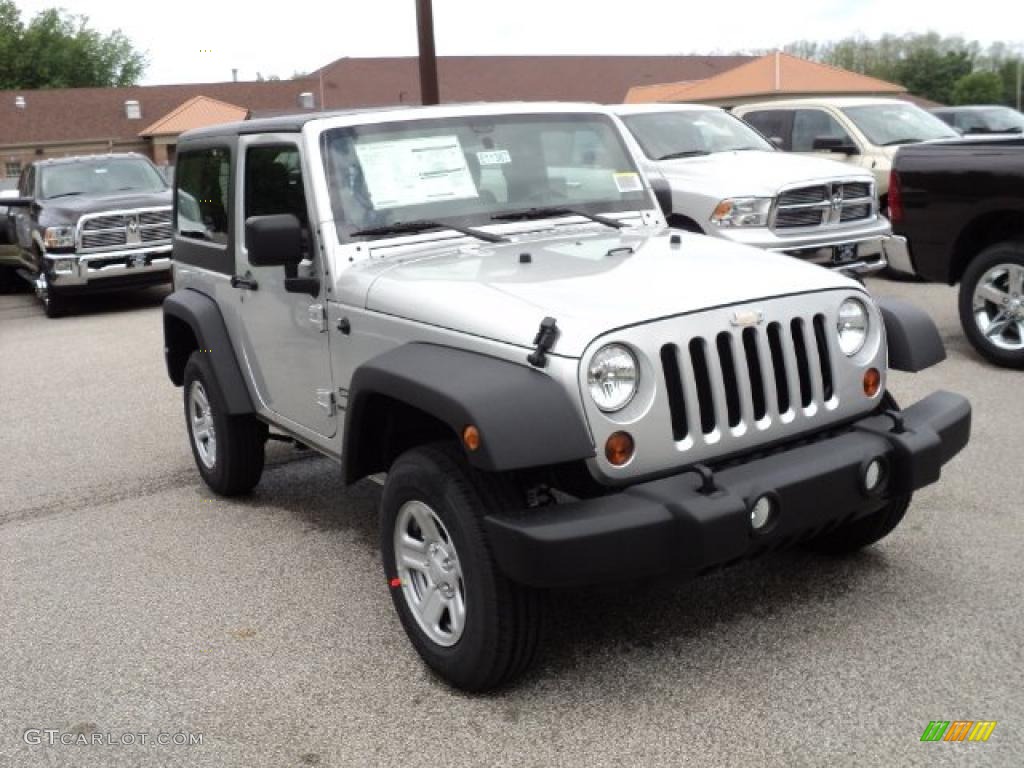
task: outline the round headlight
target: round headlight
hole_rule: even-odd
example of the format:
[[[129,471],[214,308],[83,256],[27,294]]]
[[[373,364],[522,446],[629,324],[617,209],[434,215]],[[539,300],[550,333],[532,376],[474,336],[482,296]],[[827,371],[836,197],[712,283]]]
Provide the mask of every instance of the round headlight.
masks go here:
[[[851,298],[844,301],[839,309],[837,321],[837,333],[839,345],[845,355],[852,356],[858,353],[863,347],[867,338],[869,326],[869,315],[866,307],[860,300]]]
[[[592,399],[601,411],[608,412],[619,411],[629,404],[636,392],[639,378],[639,372],[635,356],[625,347],[616,343],[603,347],[595,353],[589,365],[587,375],[588,385]]]

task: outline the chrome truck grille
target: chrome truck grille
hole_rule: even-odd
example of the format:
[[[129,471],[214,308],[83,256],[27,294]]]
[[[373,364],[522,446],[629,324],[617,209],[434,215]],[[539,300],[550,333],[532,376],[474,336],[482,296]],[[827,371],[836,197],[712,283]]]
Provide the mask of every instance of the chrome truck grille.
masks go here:
[[[877,408],[878,399],[865,396],[862,381],[867,368],[877,367],[885,380],[886,352],[880,317],[872,308],[872,329],[863,349],[851,358],[839,350],[836,330],[838,309],[843,300],[854,295],[872,306],[860,291],[845,289],[832,290],[726,306],[622,329],[598,338],[583,355],[579,382],[598,455],[593,468],[612,484],[672,471],[698,463],[709,463],[820,430]],[[587,361],[599,347],[612,342],[625,344],[635,350],[641,365],[641,385],[632,403],[620,413],[604,414],[589,400],[586,378]],[[599,449],[615,431],[628,430],[637,444],[634,460],[620,469],[608,463]]]
[[[772,217],[772,227],[777,230],[784,229],[833,226],[872,218],[874,214],[874,190],[872,182],[859,181],[855,182],[838,182],[806,186],[784,190],[779,194]]]
[[[172,233],[171,208],[162,208],[87,215],[80,219],[78,228],[79,250],[85,252],[100,251],[118,248],[129,248],[155,244],[169,243]]]

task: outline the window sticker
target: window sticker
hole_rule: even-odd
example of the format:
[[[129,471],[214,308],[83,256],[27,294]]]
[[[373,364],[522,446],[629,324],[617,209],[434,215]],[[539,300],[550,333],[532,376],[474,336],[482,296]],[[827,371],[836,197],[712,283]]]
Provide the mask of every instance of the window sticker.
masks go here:
[[[506,150],[493,150],[489,151],[480,151],[476,153],[478,161],[481,166],[490,166],[510,164],[511,160],[510,153]]]
[[[479,197],[458,138],[454,135],[418,138],[357,144],[355,148],[374,208],[378,210],[450,200]]]
[[[613,174],[616,187],[620,193],[637,192],[643,190],[643,185],[639,174],[634,172],[617,172]]]

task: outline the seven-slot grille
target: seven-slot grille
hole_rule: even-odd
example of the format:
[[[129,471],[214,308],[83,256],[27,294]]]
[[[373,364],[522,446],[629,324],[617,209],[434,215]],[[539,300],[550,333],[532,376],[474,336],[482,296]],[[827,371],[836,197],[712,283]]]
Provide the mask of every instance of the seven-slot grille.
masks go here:
[[[171,208],[102,214],[82,217],[79,225],[81,250],[99,250],[120,247],[130,247],[171,240]]]
[[[834,397],[833,368],[826,332],[826,315],[819,313],[809,317],[795,317],[785,322],[774,321],[767,324],[721,332],[713,337],[694,337],[687,343],[662,345],[660,354],[668,398],[673,437],[676,443],[717,443],[723,435],[738,434],[759,425],[779,421],[782,416],[802,408],[805,417],[812,418]]]
[[[873,184],[869,182],[834,182],[785,190],[778,196],[773,225],[775,229],[783,229],[803,227],[826,226],[871,218],[873,211]]]

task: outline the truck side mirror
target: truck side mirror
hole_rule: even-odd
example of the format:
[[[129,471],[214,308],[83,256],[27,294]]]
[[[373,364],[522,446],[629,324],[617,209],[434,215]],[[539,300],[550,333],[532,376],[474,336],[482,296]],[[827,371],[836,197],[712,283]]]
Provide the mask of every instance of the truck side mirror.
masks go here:
[[[663,178],[653,177],[649,181],[652,190],[663,215],[668,216],[673,212],[671,187],[667,181]]]
[[[846,139],[834,137],[817,137],[813,140],[812,147],[813,151],[825,151],[847,155],[854,155],[859,154],[858,148]]]
[[[8,207],[29,207],[35,202],[33,197],[9,197],[7,198],[0,198],[0,205]]]
[[[254,266],[274,266],[295,267],[301,262],[303,257],[301,224],[294,214],[275,214],[247,218],[245,225],[245,236],[249,262]]]

